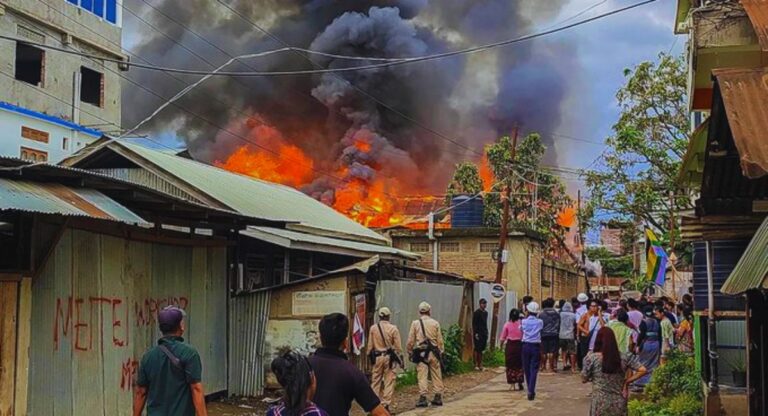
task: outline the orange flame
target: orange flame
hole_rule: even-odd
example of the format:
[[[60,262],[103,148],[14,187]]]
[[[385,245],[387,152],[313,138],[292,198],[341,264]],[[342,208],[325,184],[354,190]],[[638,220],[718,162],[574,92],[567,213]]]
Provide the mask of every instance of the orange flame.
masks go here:
[[[368,182],[354,178],[335,190],[335,200],[333,204],[333,208],[343,213],[352,219],[366,226],[376,228],[387,227],[401,224],[404,218],[398,212],[397,200],[392,193],[398,190],[396,179],[377,179],[372,182]]]
[[[354,146],[359,150],[362,152],[366,152],[364,153],[370,152],[371,148],[371,144],[369,142],[362,140],[359,139],[354,142]]]
[[[251,149],[246,146],[242,146],[229,156],[224,163],[217,163],[218,166],[228,170],[268,181],[275,182],[296,187],[310,183],[313,177],[313,161],[308,157],[297,147],[292,145],[279,144],[276,154]]]
[[[277,129],[267,123],[258,116],[254,116],[247,119],[241,128],[246,128],[252,142],[257,145],[253,147],[244,145],[236,149],[224,162],[216,161],[216,165],[224,169],[272,182],[275,182],[296,187],[310,183],[313,178],[314,162],[298,147],[289,143]]]
[[[483,189],[485,192],[489,192],[493,186],[494,179],[494,175],[493,173],[486,155],[484,154],[481,160],[479,171],[480,177],[482,181],[483,185]]]
[[[268,124],[257,115],[246,120],[243,127],[247,128],[248,134],[257,146],[243,145],[230,154],[225,161],[215,161],[216,165],[224,169],[257,178],[295,187],[300,187],[311,183],[321,174],[315,171],[313,158],[298,147],[288,142],[277,129]],[[334,191],[333,208],[365,226],[374,227],[387,227],[402,223],[405,217],[398,213],[398,195],[401,188],[397,180],[379,175],[370,181],[350,177],[347,167],[341,167],[334,173],[335,177],[345,179],[338,183]],[[372,143],[363,138],[354,139],[353,145],[359,152],[368,153],[372,150]],[[372,169],[379,169],[378,165],[371,163]]]
[[[565,207],[562,211],[558,213],[556,220],[557,224],[564,227],[569,228],[573,227],[577,221],[577,213],[575,208],[571,206]]]

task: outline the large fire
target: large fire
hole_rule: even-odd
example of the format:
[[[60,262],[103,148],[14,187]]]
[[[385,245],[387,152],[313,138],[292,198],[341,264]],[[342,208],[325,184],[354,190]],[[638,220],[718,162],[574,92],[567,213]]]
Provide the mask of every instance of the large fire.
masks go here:
[[[334,188],[332,200],[327,201],[333,208],[365,226],[377,228],[393,226],[403,223],[404,217],[401,213],[398,201],[402,188],[398,180],[377,175],[367,180],[349,175],[348,167],[337,167],[335,171],[327,173],[315,167],[316,163],[308,154],[298,147],[289,143],[280,132],[260,119],[254,117],[247,121],[246,126],[252,139],[258,146],[243,145],[230,154],[224,161],[216,161],[216,165],[225,169],[257,178],[298,188],[311,184],[316,178],[326,176],[333,182]],[[364,139],[355,139],[353,145],[358,152],[369,153],[372,149],[372,144]],[[370,167],[377,168],[372,162]]]
[[[295,187],[299,187],[311,182],[314,177],[314,162],[298,147],[288,143],[279,131],[259,118],[253,117],[246,121],[246,127],[250,130],[250,135],[261,147],[252,147],[244,145],[238,148],[229,156],[225,162],[215,162],[218,166],[228,170],[268,181],[275,182]]]

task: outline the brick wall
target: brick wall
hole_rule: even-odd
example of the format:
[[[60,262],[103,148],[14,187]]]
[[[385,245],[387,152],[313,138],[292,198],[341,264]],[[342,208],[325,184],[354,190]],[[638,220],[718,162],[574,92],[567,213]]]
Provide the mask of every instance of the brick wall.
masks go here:
[[[497,265],[491,256],[492,252],[480,250],[498,246],[498,237],[460,236],[462,237],[446,237],[438,240],[438,270],[460,274],[467,277],[488,281],[492,281],[495,277]],[[530,273],[531,293],[538,293],[540,271],[541,267],[542,249],[538,240],[523,236],[511,236],[507,241],[507,249],[509,253],[509,259],[504,268],[502,283],[511,291],[516,291],[519,299],[528,293],[528,282]],[[417,252],[422,255],[422,259],[415,261],[414,265],[431,269],[433,265],[433,257],[434,243],[425,238],[417,237],[403,237],[393,236],[393,247],[412,251],[416,248],[425,248],[425,243],[428,243],[428,252]]]
[[[541,292],[534,292],[534,296],[541,300],[551,296],[554,300],[564,299],[569,300],[580,292],[580,280],[583,280],[583,275],[579,275],[578,270],[570,265],[545,259],[542,264],[542,270],[541,281],[544,283],[541,288]]]

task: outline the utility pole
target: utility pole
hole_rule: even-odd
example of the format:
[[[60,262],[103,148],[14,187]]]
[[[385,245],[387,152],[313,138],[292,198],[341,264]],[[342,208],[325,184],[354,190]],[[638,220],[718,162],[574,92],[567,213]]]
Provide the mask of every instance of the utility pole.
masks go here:
[[[675,214],[674,195],[674,191],[669,191],[670,215],[670,252],[669,261],[671,262],[672,282],[672,298],[677,302],[676,281],[676,270],[675,266],[676,256],[674,251],[675,249]]]
[[[582,267],[584,271],[585,285],[588,292],[590,288],[589,286],[588,273],[586,266],[586,257],[584,240],[583,235],[583,228],[581,223],[579,221],[578,226],[578,231],[579,243],[581,250],[581,257]],[[577,212],[576,210],[577,220],[580,216],[581,212],[581,192],[579,188],[577,191]],[[598,277],[598,282],[601,282],[601,276]]]
[[[508,225],[510,218],[510,212],[511,184],[510,175],[505,186],[501,197],[503,206],[502,215],[502,220],[500,230],[499,248],[497,258],[497,267],[495,281],[498,284],[502,282],[502,278],[504,265],[503,261],[502,254],[505,249],[508,231]],[[492,318],[491,343],[491,348],[496,349],[496,337],[498,326],[499,302],[494,301]],[[516,147],[518,136],[518,127],[516,126],[514,132],[511,151],[511,159],[510,170],[514,169],[516,154]]]
[[[534,170],[534,176],[533,203],[533,223],[535,227],[535,225],[537,221],[538,211],[538,170]]]

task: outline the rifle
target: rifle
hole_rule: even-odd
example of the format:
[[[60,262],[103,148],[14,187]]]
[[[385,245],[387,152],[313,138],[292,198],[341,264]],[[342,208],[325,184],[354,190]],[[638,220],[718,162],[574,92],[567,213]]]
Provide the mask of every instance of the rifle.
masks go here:
[[[377,324],[378,329],[387,349],[386,348],[385,354],[390,358],[389,365],[390,369],[396,364],[403,368],[404,368],[403,360],[395,351],[392,346],[390,346],[385,337],[379,321]]]
[[[375,364],[376,359],[378,356],[385,355],[389,357],[389,368],[391,369],[396,364],[403,368],[404,368],[404,363],[402,357],[398,355],[395,351],[392,346],[389,345],[379,322],[377,323],[377,327],[384,343],[386,347],[386,350],[383,354],[377,351],[371,350],[369,357],[369,359],[372,365]]]
[[[444,371],[444,363],[442,358],[442,354],[439,348],[427,337],[422,318],[418,320],[420,324],[424,340],[421,344],[426,344],[424,347],[414,348],[411,361],[417,364],[422,362],[426,364],[428,363],[429,353],[434,354],[439,363],[440,363],[441,371]]]

